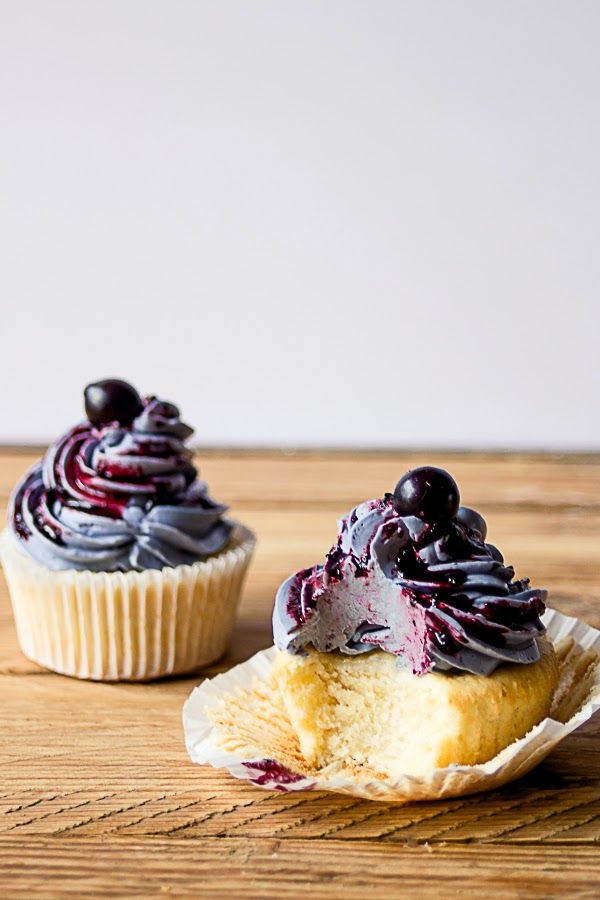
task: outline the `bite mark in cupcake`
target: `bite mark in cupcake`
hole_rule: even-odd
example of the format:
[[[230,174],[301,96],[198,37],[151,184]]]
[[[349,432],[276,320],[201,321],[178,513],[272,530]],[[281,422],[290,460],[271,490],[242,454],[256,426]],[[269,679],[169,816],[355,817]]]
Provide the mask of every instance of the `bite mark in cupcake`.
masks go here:
[[[275,643],[281,649],[297,654],[310,645],[319,651],[355,655],[379,649],[394,654],[415,673],[458,670],[488,675],[502,663],[535,663],[540,657],[537,640],[545,633],[541,620],[547,591],[531,588],[527,579],[515,580],[514,572],[494,546],[485,542],[487,528],[481,514],[461,506],[458,488],[449,474],[431,466],[408,471],[389,495],[360,504],[340,521],[337,542],[327,555],[325,563],[297,573],[283,583],[276,596],[273,624]]]
[[[340,521],[338,539],[322,564],[295,574],[277,592],[273,617],[274,639],[279,649],[272,675],[306,763],[319,769],[340,765],[351,779],[417,777],[451,765],[472,765],[489,760],[548,716],[559,673],[554,647],[545,639],[542,621],[546,591],[530,588],[528,580],[518,580],[495,547],[486,543],[487,527],[481,514],[461,506],[458,487],[449,473],[434,467],[421,467],[403,475],[393,492],[361,504]]]

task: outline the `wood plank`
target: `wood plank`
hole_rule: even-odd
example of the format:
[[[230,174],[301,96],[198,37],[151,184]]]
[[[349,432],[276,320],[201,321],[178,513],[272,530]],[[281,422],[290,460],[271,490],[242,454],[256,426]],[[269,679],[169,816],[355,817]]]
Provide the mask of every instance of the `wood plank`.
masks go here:
[[[363,900],[366,895],[373,898],[402,897],[438,898],[459,895],[500,898],[569,896],[596,898],[598,881],[590,878],[598,863],[597,849],[589,847],[414,846],[383,843],[330,841],[326,842],[264,838],[251,841],[229,838],[204,841],[163,839],[139,840],[118,838],[108,842],[96,839],[60,840],[0,838],[0,858],[5,889],[9,897],[54,896],[147,896],[165,895],[285,898],[312,896]]]
[[[215,496],[234,505],[248,503],[299,503],[313,508],[325,502],[346,510],[367,497],[379,496],[392,489],[400,476],[411,467],[428,463],[448,468],[459,483],[464,501],[467,505],[508,506],[514,507],[532,505],[590,508],[600,506],[600,455],[577,456],[565,455],[532,455],[382,452],[374,454],[263,451],[248,454],[204,452],[197,455],[196,462]],[[0,502],[5,503],[14,483],[40,456],[40,452],[5,452],[0,473]]]
[[[600,756],[597,752],[600,723],[592,722],[564,742],[543,765],[521,781],[489,794],[429,804],[377,804],[319,793],[281,795],[258,790],[210,768],[190,765],[184,746],[180,716],[181,705],[195,682],[192,678],[160,682],[150,686],[92,684],[51,675],[4,676],[0,705],[0,719],[7,724],[0,755],[0,834],[13,833],[56,835],[178,834],[201,839],[225,836],[337,839],[376,839],[440,842],[474,840],[508,843],[534,839],[544,844],[563,840],[570,829],[588,824],[587,832],[578,835],[579,842],[593,844],[600,840]]]
[[[332,896],[449,895],[459,890],[496,896],[596,896],[600,832],[600,722],[592,722],[561,744],[543,765],[521,781],[489,794],[429,804],[377,804],[321,793],[283,795],[264,792],[217,771],[190,764],[183,743],[180,706],[201,675],[144,685],[108,685],[80,682],[43,671],[18,651],[5,585],[0,584],[0,880],[8,896],[87,894],[147,896],[157,893],[225,892],[227,896]],[[214,493],[232,504],[233,511],[258,533],[259,543],[230,654],[204,674],[223,670],[270,643],[270,613],[275,587],[291,571],[321,559],[335,535],[335,519],[357,502],[392,486],[399,474],[424,458],[415,454],[264,453],[203,454],[202,467]],[[460,480],[464,498],[488,517],[490,536],[520,573],[549,588],[553,604],[600,627],[600,457],[427,454],[428,459],[450,468]],[[0,516],[15,479],[35,459],[31,453],[0,453]]]

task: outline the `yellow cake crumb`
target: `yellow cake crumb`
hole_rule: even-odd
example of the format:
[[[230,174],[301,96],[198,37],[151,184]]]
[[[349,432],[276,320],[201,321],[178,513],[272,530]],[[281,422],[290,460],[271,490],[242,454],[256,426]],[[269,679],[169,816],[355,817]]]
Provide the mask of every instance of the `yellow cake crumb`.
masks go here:
[[[540,640],[541,659],[532,665],[502,665],[490,677],[465,673],[448,674],[432,672],[419,676],[398,666],[394,655],[380,651],[354,656],[309,650],[305,657],[279,652],[275,662],[274,677],[303,755],[309,765],[321,768],[335,762],[350,768],[363,767],[394,777],[404,774],[417,775],[453,764],[471,765],[487,761],[514,741],[522,737],[549,714],[559,675],[557,658],[552,643]]]

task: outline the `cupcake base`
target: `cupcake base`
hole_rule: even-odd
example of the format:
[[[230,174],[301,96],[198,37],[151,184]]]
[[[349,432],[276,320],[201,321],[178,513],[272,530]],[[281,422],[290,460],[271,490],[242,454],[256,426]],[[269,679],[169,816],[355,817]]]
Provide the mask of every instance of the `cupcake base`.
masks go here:
[[[398,666],[394,655],[378,650],[356,656],[319,652],[309,647],[305,655],[293,655],[282,650],[277,654],[273,674],[291,725],[298,738],[303,757],[311,765],[321,768],[339,762],[349,770],[368,771],[392,778],[403,774],[421,775],[433,769],[455,764],[470,765],[486,762],[511,743],[523,737],[548,714],[558,681],[558,663],[552,643],[539,639],[540,660],[528,666],[516,664],[501,666],[488,676],[465,673],[449,675],[433,671],[423,675],[414,675],[410,669]]]
[[[244,579],[255,543],[252,532],[237,524],[227,548],[208,560],[188,565],[140,572],[108,573],[70,570],[52,571],[39,564],[20,549],[10,533],[2,534],[0,553],[9,588],[19,643],[24,654],[30,659],[61,674],[101,681],[141,681],[191,672],[220,658],[228,650]]]
[[[419,776],[403,773],[391,777],[364,767],[349,768],[338,762],[321,768],[309,764],[302,754],[298,737],[288,717],[274,674],[274,667],[278,651],[273,647],[220,675],[205,680],[192,693],[184,705],[183,718],[187,750],[194,762],[227,769],[234,777],[248,781],[265,790],[286,791],[325,790],[383,802],[420,801],[462,796],[496,788],[523,776],[537,765],[566,737],[600,709],[600,631],[549,608],[543,618],[549,639],[554,646],[558,663],[559,679],[549,714],[524,737],[512,743],[487,762],[473,765],[452,765],[433,768]]]

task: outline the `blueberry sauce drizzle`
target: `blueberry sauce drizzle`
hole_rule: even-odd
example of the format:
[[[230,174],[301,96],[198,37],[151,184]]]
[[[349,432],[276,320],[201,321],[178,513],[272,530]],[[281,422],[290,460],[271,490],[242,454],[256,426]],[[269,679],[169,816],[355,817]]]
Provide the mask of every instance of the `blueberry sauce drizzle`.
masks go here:
[[[291,771],[288,767],[271,758],[266,758],[261,760],[241,763],[252,776],[248,779],[257,786],[266,787],[272,790],[285,791],[291,790],[290,785],[296,785],[300,782],[305,781],[305,776]],[[303,790],[311,790],[315,785],[303,785]]]

